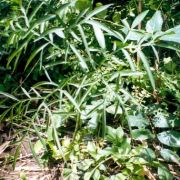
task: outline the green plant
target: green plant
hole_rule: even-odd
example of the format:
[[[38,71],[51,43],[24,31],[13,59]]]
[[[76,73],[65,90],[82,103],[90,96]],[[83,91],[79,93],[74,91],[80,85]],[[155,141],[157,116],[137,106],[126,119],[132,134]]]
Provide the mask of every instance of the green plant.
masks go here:
[[[156,11],[153,16],[143,23],[149,11],[142,12],[131,22],[126,19],[117,24],[96,15],[108,9],[111,5],[100,6],[92,10],[91,8],[83,9],[80,1],[63,3],[59,1],[55,4],[50,0],[37,3],[33,1],[26,5],[24,1],[13,1],[14,14],[0,23],[6,22],[2,35],[7,41],[4,50],[8,52],[6,66],[15,74],[20,71],[20,84],[9,93],[1,90],[0,94],[4,97],[0,103],[2,109],[1,122],[8,121],[15,127],[20,126],[20,133],[30,136],[36,134],[39,139],[34,146],[30,141],[30,145],[35,158],[41,164],[47,165],[47,159],[65,162],[64,178],[81,178],[85,172],[84,179],[104,179],[108,178],[115,179],[139,179],[152,178],[158,174],[161,179],[172,179],[172,175],[159,159],[156,159],[159,153],[166,160],[179,164],[179,158],[176,152],[179,147],[180,137],[177,127],[178,109],[174,112],[172,121],[168,120],[170,113],[162,108],[169,105],[167,101],[165,105],[159,101],[164,101],[163,96],[170,84],[171,90],[176,91],[175,98],[179,99],[179,90],[176,83],[171,81],[172,76],[165,76],[159,66],[165,69],[169,72],[169,68],[161,66],[159,52],[159,47],[173,50],[179,56],[179,44],[180,26],[162,31],[163,19],[160,11]],[[153,149],[160,143],[165,144],[171,148]],[[170,129],[159,132],[153,129],[165,127]],[[40,158],[36,155],[42,149],[45,155]],[[171,73],[178,73],[172,64]],[[160,78],[163,84],[163,88],[158,84]],[[136,27],[142,22],[142,30]],[[117,169],[115,175],[110,169]],[[147,110],[150,104],[151,109]],[[154,143],[150,142],[153,138]]]

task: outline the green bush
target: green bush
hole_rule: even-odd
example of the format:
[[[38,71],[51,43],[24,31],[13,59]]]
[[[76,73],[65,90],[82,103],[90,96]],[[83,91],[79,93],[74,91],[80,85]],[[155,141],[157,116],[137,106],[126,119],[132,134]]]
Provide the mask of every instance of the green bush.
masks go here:
[[[87,1],[87,8],[82,8],[83,1],[58,2],[50,1],[14,1],[2,1],[2,6],[13,10],[8,16],[0,21],[1,37],[3,44],[1,51],[1,60],[2,68],[5,73],[3,81],[0,85],[0,91],[1,123],[8,122],[12,124],[14,128],[18,127],[17,132],[26,136],[38,136],[39,140],[34,144],[30,141],[33,154],[40,164],[47,165],[47,161],[65,162],[64,178],[105,179],[144,179],[157,176],[161,179],[173,179],[172,174],[159,158],[160,154],[165,161],[180,164],[179,158],[176,153],[180,145],[180,135],[177,129],[179,125],[178,119],[179,115],[179,109],[178,105],[180,96],[178,63],[177,58],[179,57],[180,25],[167,29],[163,28],[163,18],[161,12],[157,11],[150,17],[147,10],[136,16],[134,20],[122,19],[119,23],[107,20],[108,13],[107,9],[112,5],[100,6],[94,9],[88,7],[92,3]],[[170,55],[176,52],[177,56],[166,57],[166,50]],[[39,158],[36,154],[42,149],[44,154]],[[142,30],[136,27],[142,22]],[[173,104],[174,110],[170,110]],[[173,100],[167,97],[171,96]],[[7,87],[4,87],[3,82]]]

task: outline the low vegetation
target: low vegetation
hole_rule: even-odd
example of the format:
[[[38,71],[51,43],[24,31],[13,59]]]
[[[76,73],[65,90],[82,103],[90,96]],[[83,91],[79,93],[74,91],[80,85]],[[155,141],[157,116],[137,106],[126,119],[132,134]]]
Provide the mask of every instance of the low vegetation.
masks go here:
[[[177,9],[179,1],[171,1],[173,7],[170,11],[168,1],[164,0],[157,4],[154,0],[142,2],[144,6],[139,12],[137,1],[128,1],[121,6],[117,4],[104,5],[97,2],[93,8],[91,1],[79,0],[75,1],[59,0],[54,1],[50,0],[43,1],[27,0],[0,0],[0,38],[1,42],[0,53],[0,128],[12,133],[10,144],[15,144],[16,149],[14,155],[5,160],[12,163],[15,168],[20,152],[21,143],[28,138],[32,154],[41,167],[56,166],[60,163],[62,167],[61,176],[65,179],[92,179],[97,180],[102,179],[121,180],[154,179],[171,180],[180,176],[178,169],[180,165],[180,158],[178,154],[180,143],[180,105],[180,65],[179,61],[180,53],[180,28]]]

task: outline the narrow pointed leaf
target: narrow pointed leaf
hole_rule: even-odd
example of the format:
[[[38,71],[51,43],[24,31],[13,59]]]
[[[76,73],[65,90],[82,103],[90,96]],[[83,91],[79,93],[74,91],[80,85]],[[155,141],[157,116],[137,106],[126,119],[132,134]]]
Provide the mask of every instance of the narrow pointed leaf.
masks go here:
[[[8,93],[7,93],[0,91],[0,95],[2,95],[8,98],[12,99],[16,101],[19,101],[16,97]]]
[[[122,51],[130,66],[132,71],[136,71],[136,69],[134,63],[127,50],[123,49],[122,50]]]
[[[172,34],[161,36],[159,39],[163,41],[168,41],[173,42],[180,43],[180,33],[178,34]]]
[[[101,48],[105,49],[106,48],[105,39],[103,32],[98,26],[93,26],[94,32],[97,40]]]
[[[123,36],[119,33],[111,29],[104,24],[94,20],[87,20],[84,22],[93,26],[95,26],[106,32],[110,35],[115,37],[121,41],[125,40],[124,39]]]
[[[30,99],[31,99],[31,97],[28,92],[27,92],[25,88],[21,87],[22,90],[26,96]]]
[[[69,100],[76,108],[81,114],[81,111],[76,101],[75,100],[67,91],[64,90],[62,91],[64,94]]]
[[[26,64],[25,69],[26,70],[29,65],[37,54],[45,48],[49,43],[47,43],[43,45],[34,51],[32,53],[28,59]]]
[[[31,22],[33,18],[41,7],[44,3],[45,2],[41,2],[38,6],[35,7],[29,18],[29,22]]]
[[[92,59],[91,56],[91,55],[88,45],[86,37],[83,29],[81,25],[78,25],[78,28],[82,38],[86,51],[90,59]]]
[[[137,52],[139,56],[143,63],[145,69],[147,73],[150,80],[152,86],[155,91],[155,83],[151,70],[148,62],[147,59],[144,54],[141,50],[137,50],[139,51]]]
[[[133,22],[131,28],[135,28],[136,26],[140,24],[145,17],[149,11],[147,10],[143,12],[136,17]]]
[[[89,19],[99,13],[107,9],[111,6],[113,5],[111,4],[107,5],[101,6],[92,11],[87,15],[83,21],[85,21]]]
[[[75,47],[71,44],[70,45],[70,46],[72,50],[75,54],[79,60],[80,62],[81,67],[85,70],[88,70],[88,67],[84,59]]]

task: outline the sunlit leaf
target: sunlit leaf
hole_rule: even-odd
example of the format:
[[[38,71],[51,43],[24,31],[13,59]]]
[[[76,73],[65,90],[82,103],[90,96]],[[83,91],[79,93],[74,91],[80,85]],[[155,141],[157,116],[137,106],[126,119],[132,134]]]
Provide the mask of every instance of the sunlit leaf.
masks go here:
[[[101,48],[105,49],[106,47],[104,35],[102,30],[97,26],[93,26],[93,27],[95,34],[97,40]]]
[[[143,12],[136,17],[133,22],[131,28],[135,28],[136,26],[140,24],[145,17],[149,11],[147,10]]]
[[[130,115],[129,116],[128,115],[129,119],[130,126],[135,127],[145,127],[149,125],[149,123],[147,119],[145,118],[140,114],[136,115]]]
[[[173,42],[180,43],[180,33],[178,34],[172,34],[161,36],[159,39],[163,41],[169,41]]]
[[[154,136],[149,129],[135,129],[133,130],[132,131],[132,136],[135,140],[139,140],[144,141],[142,140],[150,139],[154,138]]]
[[[147,22],[146,27],[146,31],[150,33],[155,33],[153,32],[161,31],[163,22],[162,16],[160,11],[156,11],[152,18]]]
[[[0,91],[0,94],[7,98],[9,98],[16,101],[19,101],[17,98],[10,94],[5,92]]]
[[[180,147],[180,133],[176,131],[170,130],[169,131],[165,131],[158,134],[157,135],[158,138],[160,142],[168,146],[173,147]]]
[[[158,175],[160,180],[173,180],[173,176],[167,168],[168,167],[164,167],[166,166],[160,164],[158,168]]]
[[[167,161],[169,162],[173,162],[180,166],[180,158],[175,152],[168,149],[161,149],[160,152],[161,156]]]
[[[92,11],[88,14],[87,15],[83,21],[85,21],[89,19],[99,13],[105,10],[111,6],[113,5],[111,4],[107,5],[101,6]]]

